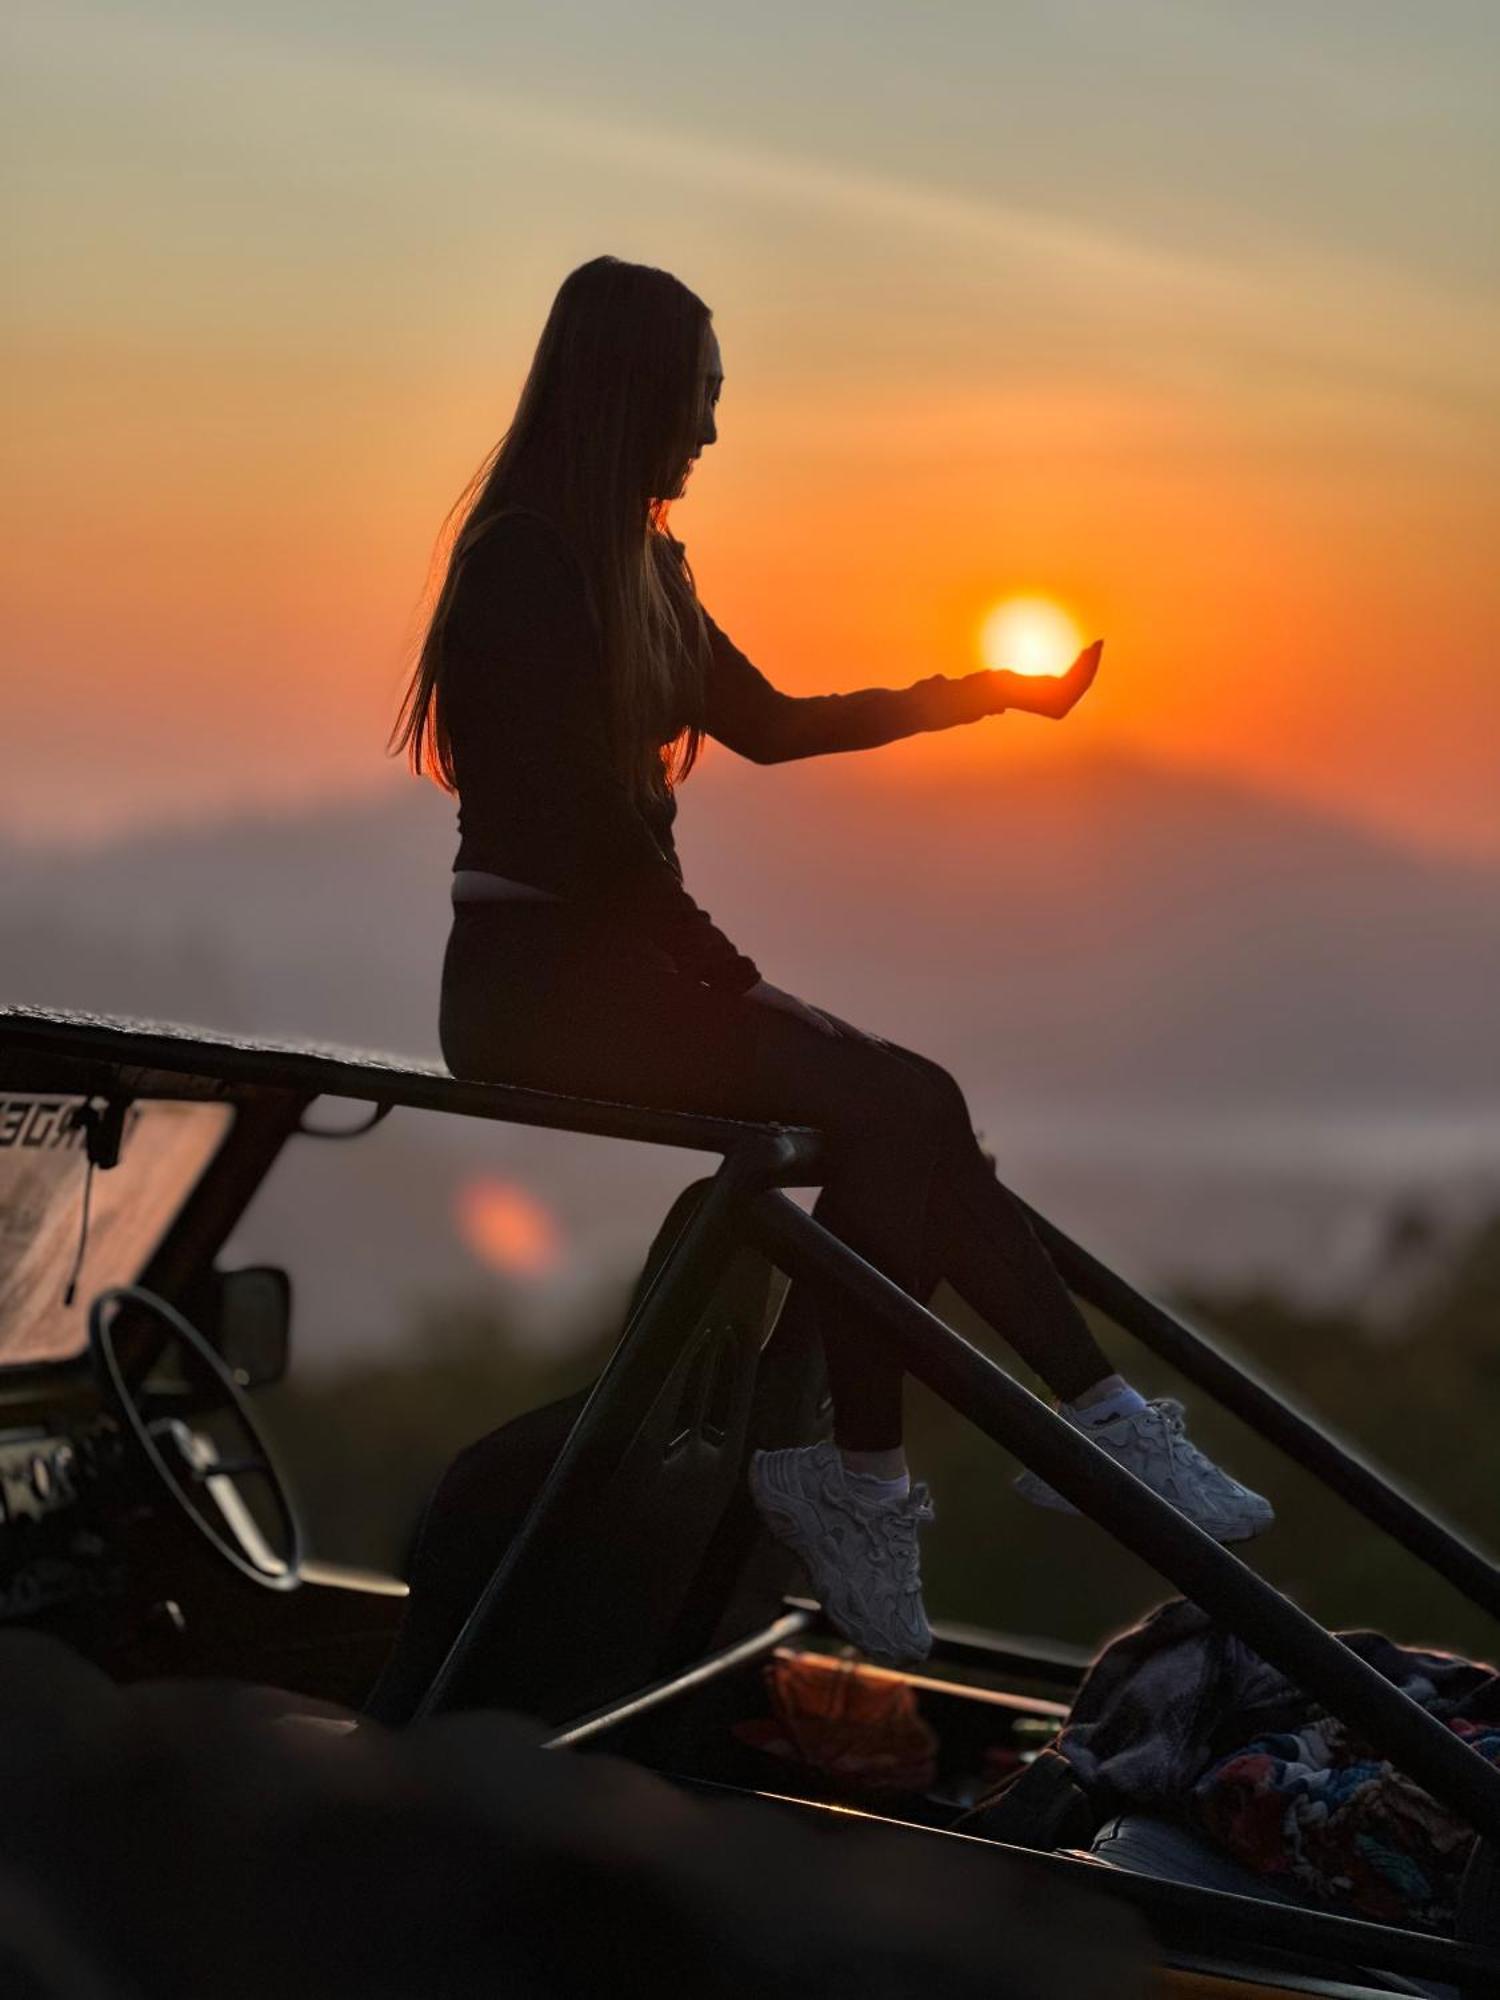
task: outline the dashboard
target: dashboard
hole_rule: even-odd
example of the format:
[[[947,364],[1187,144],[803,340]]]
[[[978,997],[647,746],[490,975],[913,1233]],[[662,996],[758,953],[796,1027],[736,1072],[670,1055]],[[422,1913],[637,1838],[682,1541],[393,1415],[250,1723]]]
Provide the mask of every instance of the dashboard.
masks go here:
[[[112,1419],[101,1414],[74,1427],[43,1423],[0,1430],[0,1622],[26,1621],[52,1609],[115,1597],[123,1592],[123,1566],[112,1550],[108,1524],[125,1482],[126,1445]]]

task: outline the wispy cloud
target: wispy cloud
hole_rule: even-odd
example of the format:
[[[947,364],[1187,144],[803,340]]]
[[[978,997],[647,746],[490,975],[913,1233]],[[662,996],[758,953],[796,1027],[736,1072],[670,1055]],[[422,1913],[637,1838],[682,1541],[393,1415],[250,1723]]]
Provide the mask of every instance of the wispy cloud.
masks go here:
[[[764,204],[802,220],[819,212],[846,225],[904,233],[910,243],[947,243],[956,258],[992,260],[1017,283],[1033,279],[1096,304],[1100,315],[1253,348],[1280,365],[1357,369],[1368,381],[1383,375],[1397,391],[1450,401],[1492,398],[1500,309],[1492,299],[1421,284],[1383,259],[1301,248],[1294,240],[1253,254],[1238,244],[1185,251],[1156,244],[1143,232],[1099,226],[903,173],[729,139],[680,124],[624,118],[492,82],[400,63],[349,38],[345,48],[291,42],[271,28],[244,22],[155,23],[88,9],[85,26],[75,8],[21,8],[21,41],[97,63],[234,83],[220,113],[232,119],[257,84],[317,100],[325,120],[411,140],[396,156],[421,161],[420,128],[450,169],[456,152],[477,164],[523,151],[670,183],[687,201],[717,194]],[[393,148],[388,146],[369,160],[373,181],[389,176]]]

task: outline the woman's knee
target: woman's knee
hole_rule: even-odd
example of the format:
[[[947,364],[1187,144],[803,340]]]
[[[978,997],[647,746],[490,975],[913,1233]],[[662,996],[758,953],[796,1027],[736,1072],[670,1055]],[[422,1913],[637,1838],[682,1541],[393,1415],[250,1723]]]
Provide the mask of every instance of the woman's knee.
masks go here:
[[[758,1058],[768,1115],[819,1126],[829,1138],[859,1143],[884,1142],[936,1155],[975,1144],[968,1106],[959,1084],[941,1064],[851,1027],[834,1039],[821,1036],[789,1017],[769,1015],[758,1031]]]
[[[972,1146],[975,1142],[969,1108],[961,1086],[943,1066],[931,1059],[896,1050],[886,1063],[883,1076],[885,1101],[894,1135],[917,1139],[939,1153]]]

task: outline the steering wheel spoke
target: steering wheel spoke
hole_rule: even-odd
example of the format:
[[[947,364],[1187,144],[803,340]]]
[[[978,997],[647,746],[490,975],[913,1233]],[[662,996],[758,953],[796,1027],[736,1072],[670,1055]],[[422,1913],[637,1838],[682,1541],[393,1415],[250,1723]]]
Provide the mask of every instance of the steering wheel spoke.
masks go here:
[[[139,1449],[179,1507],[220,1556],[243,1575],[265,1587],[284,1591],[300,1583],[304,1544],[297,1512],[269,1445],[259,1431],[241,1386],[208,1340],[171,1303],[141,1286],[123,1285],[102,1292],[91,1303],[89,1317],[90,1342],[103,1385],[114,1408]],[[229,1413],[244,1445],[222,1455],[215,1440],[180,1414],[148,1413],[144,1391],[130,1382],[117,1351],[110,1308],[139,1307],[159,1319],[208,1377],[221,1398],[217,1411]],[[252,1477],[268,1488],[272,1505],[280,1521],[285,1551],[272,1548],[235,1482]],[[190,1405],[196,1415],[203,1407],[196,1396]]]
[[[203,1482],[218,1477],[237,1478],[250,1473],[270,1480],[275,1477],[273,1470],[265,1459],[257,1457],[243,1457],[235,1459],[218,1459],[211,1463],[193,1467],[193,1476],[196,1481]]]

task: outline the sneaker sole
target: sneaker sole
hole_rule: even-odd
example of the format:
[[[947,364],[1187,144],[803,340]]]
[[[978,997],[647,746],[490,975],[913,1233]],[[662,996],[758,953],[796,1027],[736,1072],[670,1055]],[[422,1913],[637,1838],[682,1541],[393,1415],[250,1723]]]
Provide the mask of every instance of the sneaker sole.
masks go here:
[[[749,1482],[753,1499],[767,1530],[793,1554],[804,1569],[808,1581],[826,1616],[848,1643],[853,1644],[873,1662],[892,1667],[919,1665],[931,1655],[932,1643],[930,1632],[921,1649],[896,1652],[875,1639],[856,1636],[860,1621],[837,1590],[825,1591],[819,1587],[807,1549],[807,1540],[800,1521],[781,1504],[778,1496],[768,1493],[761,1478],[757,1454],[751,1460]]]
[[[1200,1522],[1193,1523],[1222,1545],[1251,1540],[1266,1532],[1275,1525],[1276,1518],[1273,1513],[1268,1518],[1223,1532],[1217,1532]],[[1023,1487],[1016,1481],[1012,1487],[1027,1503],[1084,1519],[1081,1510],[1061,1496]],[[1191,1520],[1191,1515],[1182,1517]]]

